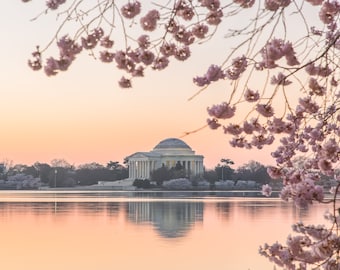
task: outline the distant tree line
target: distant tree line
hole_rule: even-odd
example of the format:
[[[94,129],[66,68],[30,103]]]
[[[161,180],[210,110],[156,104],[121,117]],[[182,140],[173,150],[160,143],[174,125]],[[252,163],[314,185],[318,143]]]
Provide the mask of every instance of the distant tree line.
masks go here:
[[[62,159],[53,159],[50,164],[37,162],[30,166],[22,164],[13,165],[9,163],[4,163],[0,164],[0,179],[1,183],[0,187],[6,187],[6,185],[12,176],[19,175],[27,176],[26,178],[40,179],[41,185],[52,187],[69,187],[91,185],[96,184],[100,181],[114,181],[124,179],[128,177],[128,169],[125,165],[115,161],[109,161],[105,166],[94,162],[86,164],[83,164],[77,167],[68,163],[68,162]]]
[[[109,161],[105,166],[95,162],[75,166],[70,164],[63,159],[53,159],[50,164],[37,162],[32,165],[17,164],[13,166],[11,162],[0,163],[0,189],[9,188],[36,188],[37,186],[60,187],[65,187],[84,186],[96,184],[100,181],[115,181],[128,178],[128,169],[126,160],[121,164],[116,161]],[[133,185],[139,188],[148,188],[161,187],[166,180],[185,178],[191,180],[194,187],[200,181],[205,180],[210,183],[210,187],[214,187],[216,181],[221,181],[231,180],[236,182],[240,180],[247,181],[254,181],[259,185],[270,183],[280,185],[281,181],[271,179],[267,172],[267,167],[259,162],[252,160],[235,169],[233,168],[234,162],[229,159],[223,159],[212,169],[206,169],[203,175],[199,176],[191,175],[183,166],[179,161],[175,166],[171,168],[164,166],[152,172],[149,179],[136,179]],[[294,166],[303,168],[305,160],[300,157],[294,161]],[[330,177],[322,175],[320,179],[323,186],[330,185]]]
[[[258,186],[270,183],[274,186],[279,186],[283,183],[278,179],[272,179],[267,172],[267,166],[260,163],[260,162],[252,160],[242,165],[235,169],[231,167],[235,163],[229,159],[223,159],[212,169],[205,169],[203,176],[193,176],[188,173],[178,161],[175,167],[169,168],[164,166],[151,173],[150,180],[158,186],[162,186],[163,182],[172,179],[187,178],[193,181],[193,185],[196,181],[205,180],[209,182],[212,187],[213,187],[216,181],[222,181],[231,180],[235,182],[240,180],[247,181],[255,181]],[[303,157],[297,157],[294,161],[293,166],[303,169],[305,161]],[[323,186],[330,185],[331,178],[323,174],[320,179]],[[137,185],[142,186],[142,182]]]
[[[230,166],[235,163],[229,159],[221,159],[221,163],[217,164],[214,169],[205,170],[204,175],[200,177],[188,175],[188,173],[182,165],[178,162],[175,167],[169,168],[164,166],[152,172],[150,178],[151,181],[156,183],[159,186],[161,186],[163,182],[171,179],[184,178],[189,178],[194,181],[198,181],[202,179],[206,180],[212,184],[219,180],[251,180],[255,181],[260,184],[264,184],[268,183],[272,180],[268,174],[266,166],[256,161],[251,161],[235,169]]]

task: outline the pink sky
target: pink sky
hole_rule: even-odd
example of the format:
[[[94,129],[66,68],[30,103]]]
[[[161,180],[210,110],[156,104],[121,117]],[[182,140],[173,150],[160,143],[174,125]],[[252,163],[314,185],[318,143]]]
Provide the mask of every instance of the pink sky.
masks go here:
[[[64,158],[70,163],[77,165],[90,162],[96,162],[104,164],[110,160],[122,162],[125,157],[137,151],[150,151],[160,141],[169,137],[181,137],[185,132],[194,130],[204,125],[208,116],[206,110],[208,106],[224,101],[228,87],[227,83],[216,84],[190,101],[187,100],[199,90],[191,81],[194,76],[203,74],[211,63],[220,63],[221,55],[214,53],[224,47],[223,32],[219,38],[220,42],[213,42],[206,47],[194,52],[191,60],[180,64],[175,62],[164,72],[146,72],[147,77],[133,81],[133,89],[120,89],[117,85],[117,81],[122,75],[112,64],[105,65],[83,53],[68,72],[49,79],[41,72],[36,73],[30,70],[26,64],[30,54],[38,43],[45,44],[53,37],[54,25],[44,16],[34,22],[28,21],[41,11],[34,2],[25,5],[19,1],[9,1],[0,12],[0,22],[3,27],[2,33],[5,38],[0,52],[2,61],[0,86],[1,100],[0,111],[1,115],[0,160],[11,160],[15,163],[32,164],[37,161],[49,163],[53,158]],[[222,130],[214,131],[207,128],[201,131],[182,138],[198,154],[205,155],[205,167],[212,168],[223,158],[229,158],[235,161],[237,166],[251,160],[256,160],[266,164],[271,162],[270,151],[245,151],[231,148],[228,143],[229,138],[222,134]]]

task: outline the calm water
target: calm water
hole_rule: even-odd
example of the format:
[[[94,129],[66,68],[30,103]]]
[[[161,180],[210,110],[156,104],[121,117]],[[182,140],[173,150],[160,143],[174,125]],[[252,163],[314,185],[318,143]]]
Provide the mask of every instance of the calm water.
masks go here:
[[[283,242],[290,231],[291,224],[297,221],[316,222],[323,223],[322,215],[329,206],[318,206],[309,210],[297,210],[291,204],[275,199],[242,197],[243,193],[238,193],[232,198],[229,193],[199,193],[183,192],[179,194],[159,192],[150,193],[114,192],[18,192],[0,191],[0,269],[9,270],[65,270],[72,269],[89,270],[134,269],[161,270],[202,269],[219,270],[223,269],[234,270],[272,270],[274,266],[258,254],[258,247],[265,242],[271,243],[277,240]]]

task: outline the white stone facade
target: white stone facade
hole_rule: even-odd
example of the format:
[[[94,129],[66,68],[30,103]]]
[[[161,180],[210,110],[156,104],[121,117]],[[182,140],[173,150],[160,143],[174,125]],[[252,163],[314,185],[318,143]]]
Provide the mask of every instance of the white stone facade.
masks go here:
[[[160,142],[152,151],[148,152],[137,152],[133,154],[128,157],[129,173],[129,179],[150,179],[151,172],[164,166],[171,168],[176,166],[178,161],[186,171],[188,176],[198,176],[203,175],[204,168],[203,167],[203,155],[196,155],[194,151],[183,141],[179,139],[175,138],[169,138]]]

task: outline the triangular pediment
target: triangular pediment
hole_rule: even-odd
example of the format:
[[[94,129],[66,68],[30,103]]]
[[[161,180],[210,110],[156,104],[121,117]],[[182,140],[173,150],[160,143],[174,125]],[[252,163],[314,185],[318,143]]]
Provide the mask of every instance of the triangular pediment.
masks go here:
[[[128,157],[128,159],[135,158],[145,158],[158,157],[161,155],[149,152],[137,152],[133,154]]]

